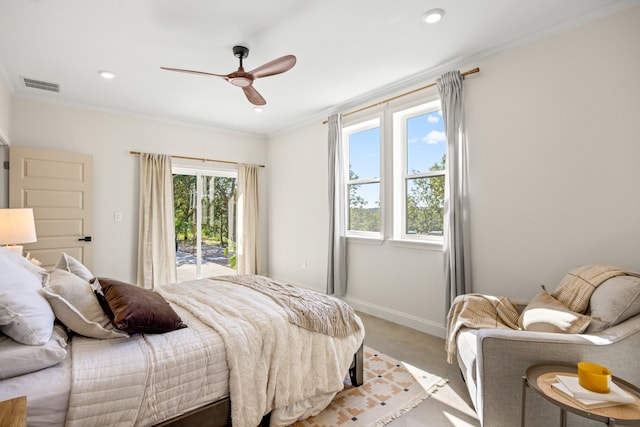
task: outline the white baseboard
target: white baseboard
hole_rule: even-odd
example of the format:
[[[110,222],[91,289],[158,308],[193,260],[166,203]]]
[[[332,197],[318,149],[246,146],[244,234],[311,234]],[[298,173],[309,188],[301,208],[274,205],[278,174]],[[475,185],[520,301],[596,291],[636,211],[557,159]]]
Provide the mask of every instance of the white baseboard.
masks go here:
[[[355,310],[374,316],[408,327],[418,330],[425,333],[443,338],[445,337],[446,328],[444,324],[436,323],[432,321],[394,310],[357,299],[346,296],[342,298],[349,303]]]

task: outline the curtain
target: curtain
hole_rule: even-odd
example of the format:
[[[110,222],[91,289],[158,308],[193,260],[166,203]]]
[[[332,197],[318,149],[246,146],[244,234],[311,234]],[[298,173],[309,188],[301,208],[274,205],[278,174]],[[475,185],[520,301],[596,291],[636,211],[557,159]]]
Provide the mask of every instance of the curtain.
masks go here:
[[[175,232],[174,215],[173,182],[170,156],[158,154],[140,153],[140,189],[139,214],[138,267],[138,286],[149,289],[159,285],[176,282]]]
[[[470,292],[471,288],[470,253],[470,240],[467,173],[467,145],[464,119],[463,96],[463,78],[459,71],[452,71],[444,74],[436,80],[442,103],[442,111],[447,142],[447,164],[445,182],[444,222],[444,250],[446,301],[446,309],[447,313],[456,296]]]
[[[238,231],[239,241],[237,247],[237,274],[261,274],[261,255],[259,233],[259,207],[258,203],[259,173],[260,166],[251,164],[244,164],[239,167],[238,180]]]
[[[329,156],[328,169],[329,222],[328,263],[327,286],[326,292],[330,295],[342,296],[346,294],[347,286],[346,253],[345,183],[342,141],[342,118],[339,113],[328,118],[328,152]]]

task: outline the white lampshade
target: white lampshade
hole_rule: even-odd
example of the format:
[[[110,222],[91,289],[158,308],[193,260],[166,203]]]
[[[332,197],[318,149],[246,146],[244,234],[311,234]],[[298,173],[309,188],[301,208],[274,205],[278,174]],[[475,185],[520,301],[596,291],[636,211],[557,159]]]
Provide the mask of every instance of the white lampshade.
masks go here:
[[[15,209],[0,209],[0,244],[11,245],[36,242],[37,240],[34,220],[33,209],[29,208],[17,208]]]

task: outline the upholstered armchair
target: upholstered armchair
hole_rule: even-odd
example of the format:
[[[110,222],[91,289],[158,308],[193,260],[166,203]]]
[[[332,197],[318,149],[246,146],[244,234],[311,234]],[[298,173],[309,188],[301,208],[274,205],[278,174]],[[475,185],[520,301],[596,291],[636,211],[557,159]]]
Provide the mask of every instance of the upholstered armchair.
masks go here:
[[[589,361],[609,367],[615,376],[622,378],[636,385],[640,385],[640,359],[637,355],[640,347],[640,279],[631,273],[604,280],[592,293],[583,314],[590,320],[583,332],[571,333],[545,332],[505,328],[498,329],[490,328],[475,329],[462,327],[456,335],[456,358],[483,427],[511,427],[520,425],[522,390],[522,378],[527,368],[534,364],[548,362],[577,363],[581,361]],[[560,410],[535,393],[528,392],[526,396],[526,427],[545,427],[559,424]],[[599,423],[569,413],[568,426],[599,426]],[[519,321],[522,327],[523,314],[533,305],[531,301],[515,301],[514,305],[521,315]],[[553,295],[558,295],[558,289]]]

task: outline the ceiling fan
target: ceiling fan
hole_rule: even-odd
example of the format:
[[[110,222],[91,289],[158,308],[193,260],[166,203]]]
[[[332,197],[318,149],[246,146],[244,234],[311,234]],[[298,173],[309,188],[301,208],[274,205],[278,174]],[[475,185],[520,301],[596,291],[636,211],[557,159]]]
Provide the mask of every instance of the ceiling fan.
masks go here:
[[[164,67],[160,67],[161,69],[200,75],[219,77],[223,78],[235,86],[241,87],[245,95],[250,102],[255,105],[266,105],[266,101],[253,86],[253,81],[258,78],[280,74],[289,70],[296,64],[296,58],[293,54],[280,57],[250,71],[246,73],[243,67],[243,59],[247,58],[249,51],[248,47],[240,46],[233,46],[233,54],[239,59],[239,67],[237,71],[224,75],[192,70]]]

